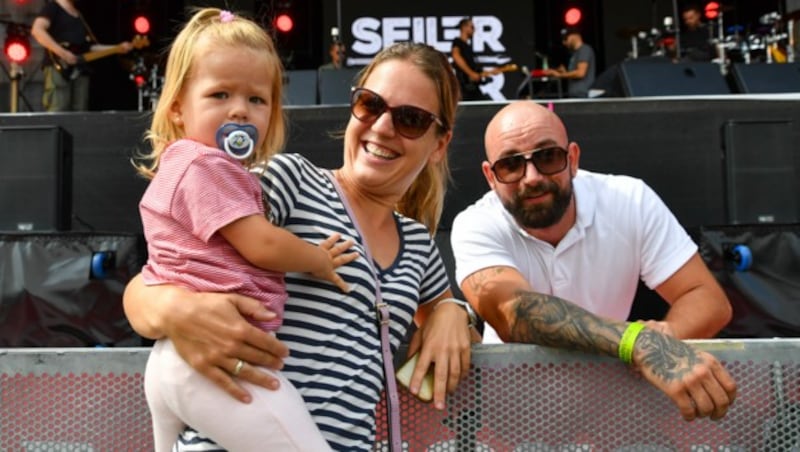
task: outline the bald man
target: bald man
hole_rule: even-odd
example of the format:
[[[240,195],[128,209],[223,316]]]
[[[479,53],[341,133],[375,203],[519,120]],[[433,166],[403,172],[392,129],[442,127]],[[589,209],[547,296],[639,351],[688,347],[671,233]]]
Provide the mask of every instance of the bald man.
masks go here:
[[[570,141],[563,123],[554,113],[531,101],[514,102],[500,110],[487,126],[485,137],[486,159],[481,168],[491,190],[455,218],[450,236],[456,264],[456,279],[468,301],[488,324],[484,342],[516,342],[541,344],[617,356],[622,335],[630,326],[626,321],[640,277],[672,306],[664,320],[649,320],[634,343],[633,362],[651,383],[668,394],[686,419],[708,416],[716,419],[722,417],[735,396],[735,383],[714,357],[690,347],[678,339],[713,337],[731,319],[732,311],[727,298],[697,253],[697,247],[657,195],[640,179],[579,171],[580,146]]]

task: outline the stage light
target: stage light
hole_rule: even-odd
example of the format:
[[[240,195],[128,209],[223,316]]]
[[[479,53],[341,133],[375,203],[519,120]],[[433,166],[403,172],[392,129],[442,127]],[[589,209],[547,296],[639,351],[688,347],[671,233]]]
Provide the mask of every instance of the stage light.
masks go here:
[[[704,11],[706,18],[710,20],[715,19],[718,17],[720,10],[720,3],[713,1],[706,3]]]
[[[294,27],[294,21],[291,16],[287,13],[281,13],[276,16],[274,23],[275,27],[279,32],[286,33],[291,32]]]
[[[8,24],[6,37],[4,45],[4,52],[10,62],[17,64],[22,64],[27,61],[31,53],[31,48],[27,30],[25,26],[18,24]]]
[[[144,15],[140,14],[135,17],[133,23],[134,29],[137,34],[144,35],[148,34],[151,30],[151,26],[149,18]]]
[[[581,21],[583,14],[580,8],[576,7],[568,8],[564,14],[564,21],[567,26],[574,26],[578,25]]]

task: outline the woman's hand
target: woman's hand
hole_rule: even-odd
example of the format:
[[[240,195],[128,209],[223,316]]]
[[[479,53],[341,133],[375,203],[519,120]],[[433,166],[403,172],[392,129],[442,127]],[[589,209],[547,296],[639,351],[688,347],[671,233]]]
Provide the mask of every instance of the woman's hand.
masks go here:
[[[442,411],[445,407],[446,394],[455,390],[459,381],[467,375],[470,368],[471,342],[481,340],[474,328],[470,328],[466,311],[457,304],[448,302],[436,306],[436,302],[431,302],[435,307],[428,312],[423,323],[415,333],[409,345],[408,355],[412,356],[420,349],[420,357],[411,379],[410,390],[414,395],[418,393],[424,377],[430,366],[434,366],[434,406]]]
[[[283,360],[288,354],[288,348],[272,335],[251,324],[247,318],[265,321],[273,319],[275,315],[267,310],[256,300],[235,294],[197,293],[174,286],[145,286],[138,276],[131,281],[126,289],[124,300],[125,311],[134,329],[145,337],[156,338],[168,337],[173,343],[180,356],[195,369],[242,402],[249,403],[252,397],[240,384],[239,379],[270,389],[278,388],[278,381],[266,373],[259,371],[256,366],[261,366],[279,370],[283,365]],[[240,359],[244,362],[235,379],[233,373]]]

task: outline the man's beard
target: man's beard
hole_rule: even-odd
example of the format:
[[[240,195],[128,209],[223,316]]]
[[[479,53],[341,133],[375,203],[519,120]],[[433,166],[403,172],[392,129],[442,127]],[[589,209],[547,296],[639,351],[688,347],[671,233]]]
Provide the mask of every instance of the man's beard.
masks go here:
[[[564,190],[552,181],[544,181],[532,187],[528,187],[521,193],[516,193],[512,199],[503,201],[504,206],[521,227],[528,229],[540,229],[554,225],[563,217],[569,205],[573,195],[573,190],[572,179]],[[550,203],[525,206],[525,198],[532,194],[540,194],[551,193],[553,197]]]

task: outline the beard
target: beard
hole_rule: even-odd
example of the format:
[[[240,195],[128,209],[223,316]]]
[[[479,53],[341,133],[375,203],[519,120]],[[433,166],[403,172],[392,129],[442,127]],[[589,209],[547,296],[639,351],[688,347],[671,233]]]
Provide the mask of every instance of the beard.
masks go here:
[[[528,229],[539,229],[549,227],[557,223],[564,215],[573,196],[573,189],[572,178],[564,189],[551,180],[544,181],[534,186],[527,187],[520,193],[516,193],[510,200],[503,200],[503,205],[521,227]],[[524,200],[531,195],[541,195],[549,192],[553,195],[551,202],[529,206],[525,206]]]

